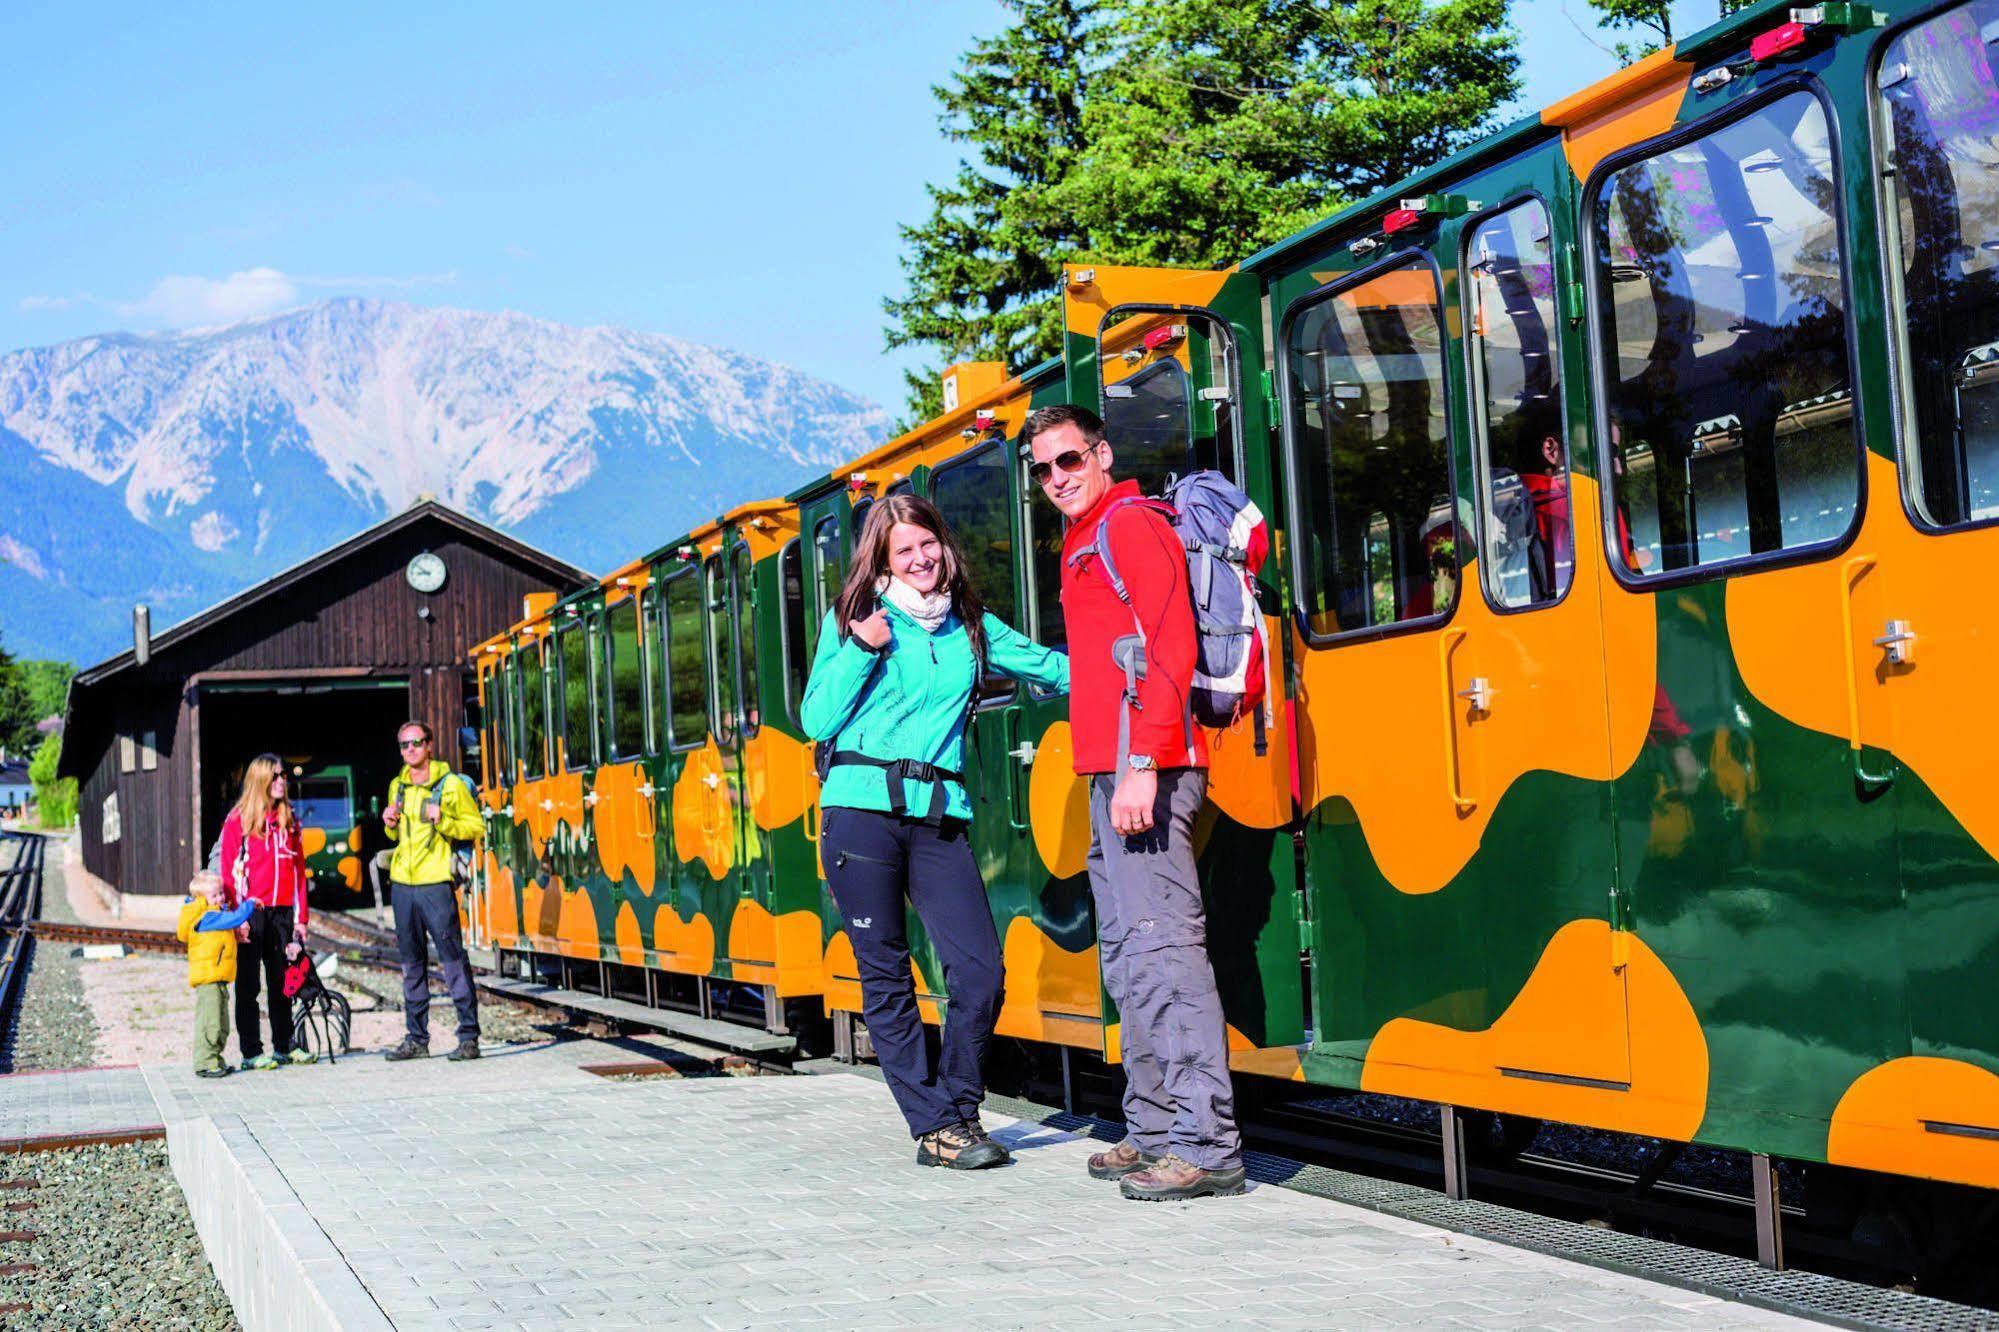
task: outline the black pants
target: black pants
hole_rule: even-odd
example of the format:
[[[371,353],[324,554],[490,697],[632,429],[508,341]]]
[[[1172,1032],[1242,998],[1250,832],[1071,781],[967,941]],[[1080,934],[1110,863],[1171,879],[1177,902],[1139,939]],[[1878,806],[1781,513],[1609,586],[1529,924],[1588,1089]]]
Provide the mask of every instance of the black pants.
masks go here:
[[[235,987],[235,1013],[241,1055],[245,1060],[255,1058],[264,1051],[259,1026],[258,1000],[260,977],[268,992],[268,1005],[273,1049],[280,1058],[287,1056],[293,1048],[292,1002],[284,993],[285,950],[294,933],[294,910],[290,907],[259,908],[250,916],[248,941],[239,945],[237,981]]]
[[[441,972],[457,1009],[459,1043],[476,1042],[479,1035],[476,997],[462,939],[455,894],[450,884],[412,885],[392,883],[394,915],[402,971],[407,1034],[416,1044],[428,1045],[428,1015],[430,1000],[426,936],[435,944]]]
[[[822,860],[858,964],[865,1023],[888,1084],[914,1138],[960,1121],[975,1120],[984,1095],[983,1060],[997,1019],[1003,987],[1003,961],[990,905],[962,823],[947,821],[941,828],[883,813],[838,807],[824,811]],[[943,965],[946,1002],[942,1038],[934,1036],[922,1022],[915,995],[905,921],[905,898],[915,909]]]

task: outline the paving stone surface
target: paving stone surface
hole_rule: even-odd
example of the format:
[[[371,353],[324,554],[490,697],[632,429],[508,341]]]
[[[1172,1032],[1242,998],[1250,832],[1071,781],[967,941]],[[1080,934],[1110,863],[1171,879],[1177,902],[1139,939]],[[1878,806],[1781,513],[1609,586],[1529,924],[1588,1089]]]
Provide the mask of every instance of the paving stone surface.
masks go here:
[[[164,1122],[141,1069],[134,1067],[16,1073],[0,1077],[0,1141],[159,1127]]]
[[[468,1066],[352,1057],[339,1065],[200,1083],[174,1066],[146,1070],[171,1127],[238,1123],[324,1237],[385,1319],[400,1328],[881,1326],[1025,1327],[1109,1325],[1327,1327],[1775,1327],[1793,1319],[1381,1215],[1270,1186],[1240,1199],[1157,1205],[1131,1204],[1083,1172],[1092,1143],[1035,1123],[989,1123],[1018,1153],[1011,1169],[965,1174],[919,1168],[884,1087],[858,1076],[605,1081],[579,1066],[641,1058],[648,1042],[574,1042],[513,1050]]]

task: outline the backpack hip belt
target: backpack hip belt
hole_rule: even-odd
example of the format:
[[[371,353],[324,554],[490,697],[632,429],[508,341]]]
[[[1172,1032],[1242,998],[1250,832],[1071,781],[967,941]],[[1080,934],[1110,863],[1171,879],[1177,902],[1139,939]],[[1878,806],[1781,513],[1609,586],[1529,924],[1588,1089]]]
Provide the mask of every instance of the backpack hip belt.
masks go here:
[[[840,750],[832,753],[828,767],[846,765],[872,767],[885,771],[890,810],[899,817],[909,817],[904,781],[930,782],[932,788],[929,806],[921,821],[933,825],[940,824],[945,815],[947,800],[944,781],[962,781],[962,773],[915,760],[888,760],[873,758],[858,751]]]

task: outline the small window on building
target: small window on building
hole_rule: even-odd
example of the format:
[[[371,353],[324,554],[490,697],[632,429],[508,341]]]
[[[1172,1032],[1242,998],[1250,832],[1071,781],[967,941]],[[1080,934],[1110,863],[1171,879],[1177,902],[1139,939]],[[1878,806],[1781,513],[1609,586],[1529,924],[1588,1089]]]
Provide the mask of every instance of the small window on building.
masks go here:
[[[783,615],[783,641],[786,669],[788,715],[795,719],[806,686],[811,660],[807,646],[807,625],[809,617],[804,576],[804,542],[795,539],[786,545],[780,555],[780,574]]]
[[[558,633],[558,651],[561,668],[559,693],[560,729],[565,767],[571,770],[591,766],[595,761],[591,706],[592,684],[589,661],[589,652],[584,626],[580,620],[569,620]]]
[[[1461,515],[1453,499],[1443,358],[1445,338],[1436,273],[1426,259],[1414,255],[1402,263],[1312,302],[1289,320],[1285,349],[1289,414],[1297,466],[1301,528],[1297,538],[1302,597],[1315,635],[1350,633],[1449,614],[1455,603],[1469,512]]]
[[[1856,521],[1860,484],[1837,201],[1840,192],[1827,116],[1816,96],[1798,91],[1613,172],[1593,202],[1598,290],[1607,319],[1597,328],[1607,391],[1613,560],[1628,576],[1654,577],[1838,541]]]
[[[119,738],[119,769],[121,773],[131,773],[137,771],[137,742],[132,734],[121,734]]]
[[[1906,482],[1916,520],[1933,529],[1999,521],[1999,173],[1999,48],[1989,39],[1999,21],[1999,0],[1980,0],[1935,16],[1899,34],[1883,55],[1879,77],[1880,112],[1885,131],[1876,142],[1892,144],[1893,171],[1884,171],[1889,196],[1886,220],[1896,249],[1889,266],[1898,289],[1889,309],[1898,322],[1897,350],[1904,387],[1901,415]]]
[[[520,674],[520,705],[522,747],[521,758],[524,780],[538,780],[547,772],[547,694],[541,637],[523,642],[518,654]]]
[[[139,740],[139,759],[141,771],[155,771],[158,765],[158,754],[156,732],[149,730],[142,733]]]
[[[1482,532],[1487,593],[1497,607],[1520,608],[1559,601],[1573,578],[1574,552],[1569,483],[1570,472],[1559,385],[1554,259],[1547,212],[1539,201],[1527,201],[1481,222],[1471,234],[1464,257],[1479,451]]]
[[[707,737],[707,654],[704,636],[701,589],[697,575],[691,571],[670,578],[666,585],[667,650],[670,699],[671,743],[676,750],[698,747]]]
[[[613,758],[624,759],[640,757],[645,751],[644,681],[639,632],[639,615],[636,599],[628,597],[607,608],[605,639],[608,677],[609,729]]]

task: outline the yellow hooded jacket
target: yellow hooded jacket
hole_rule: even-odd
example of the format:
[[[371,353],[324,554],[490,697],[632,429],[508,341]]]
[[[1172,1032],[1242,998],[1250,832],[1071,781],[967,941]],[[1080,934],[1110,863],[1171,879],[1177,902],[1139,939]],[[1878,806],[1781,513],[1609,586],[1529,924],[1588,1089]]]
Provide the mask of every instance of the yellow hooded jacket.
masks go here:
[[[455,777],[447,763],[433,758],[423,774],[406,768],[390,783],[389,804],[400,809],[400,822],[393,828],[385,826],[385,835],[395,846],[389,865],[390,882],[407,885],[449,884],[452,880],[452,843],[478,840],[484,828],[467,780]],[[440,798],[440,814],[436,825],[423,821],[422,810],[435,791]]]
[[[202,930],[195,928],[203,916],[215,909],[204,898],[194,897],[184,902],[179,915],[176,934],[188,947],[190,988],[216,982],[233,982],[237,976],[238,941],[235,932],[236,919],[228,927]],[[248,919],[248,912],[241,912],[242,919]]]

